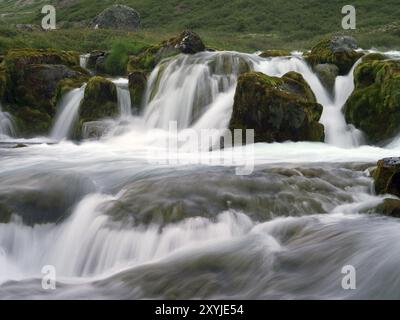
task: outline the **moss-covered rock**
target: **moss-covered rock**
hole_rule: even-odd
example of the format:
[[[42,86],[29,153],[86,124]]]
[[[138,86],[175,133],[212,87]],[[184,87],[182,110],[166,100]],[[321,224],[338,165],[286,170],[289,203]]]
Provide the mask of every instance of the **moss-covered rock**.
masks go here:
[[[114,83],[104,78],[97,76],[90,78],[85,89],[84,97],[81,103],[79,114],[79,133],[81,130],[83,123],[97,120],[105,118],[109,118],[117,116],[119,113],[117,94],[117,89]]]
[[[52,50],[32,49],[23,49],[19,50],[10,50],[4,58],[3,66],[0,71],[0,92],[2,86],[5,86],[4,93],[4,101],[7,106],[8,111],[12,114],[17,124],[18,132],[24,136],[30,136],[38,134],[46,134],[51,127],[52,119],[56,112],[56,105],[63,93],[72,88],[81,86],[88,78],[88,73],[79,66],[79,55],[74,52],[69,52]]]
[[[322,106],[316,102],[316,99],[311,89],[301,75],[295,72],[290,72],[286,74],[281,78],[271,77],[261,73],[253,72],[242,74],[239,78],[234,101],[233,112],[230,124],[230,129],[255,129],[255,142],[281,142],[289,140],[296,141],[324,141],[324,128],[322,124],[318,123],[322,113]]]
[[[259,56],[264,58],[275,57],[291,56],[291,52],[287,50],[277,50],[273,49],[271,50],[267,50],[262,52]]]
[[[128,78],[129,80],[129,91],[130,93],[132,106],[138,110],[140,112],[146,88],[147,82],[147,78],[145,74],[143,72],[139,71],[135,71],[135,72],[130,73]]]
[[[349,73],[356,61],[362,57],[363,53],[355,51],[357,44],[354,38],[346,36],[333,36],[332,38],[323,40],[313,47],[310,53],[306,55],[306,59],[313,67],[319,64],[332,64],[336,65],[339,69],[339,75],[345,75]]]
[[[370,143],[381,143],[396,136],[400,129],[400,61],[396,60],[382,60],[382,56],[375,56],[380,60],[373,60],[373,56],[367,56],[367,60],[358,65],[354,72],[355,89],[347,101],[344,110],[345,116],[347,123],[352,124],[357,128],[363,131]]]
[[[374,173],[373,177],[374,177],[375,192],[378,194],[392,194],[400,197],[400,158],[386,158],[378,161],[377,168]]]
[[[128,62],[127,71],[130,73],[138,70],[143,71],[148,73],[162,60],[182,53],[187,54],[193,54],[204,51],[206,50],[205,46],[200,37],[195,33],[191,31],[184,31],[178,36],[163,42],[159,45],[150,47],[137,56],[131,56]]]
[[[47,135],[52,124],[52,118],[47,112],[37,109],[25,106],[26,107],[16,106],[7,106],[7,111],[13,114],[13,119],[16,125],[18,131],[22,136],[27,137],[32,137],[38,135]]]
[[[381,204],[377,206],[376,211],[376,213],[379,213],[384,215],[393,217],[398,218],[400,218],[400,200],[396,199],[385,199]]]

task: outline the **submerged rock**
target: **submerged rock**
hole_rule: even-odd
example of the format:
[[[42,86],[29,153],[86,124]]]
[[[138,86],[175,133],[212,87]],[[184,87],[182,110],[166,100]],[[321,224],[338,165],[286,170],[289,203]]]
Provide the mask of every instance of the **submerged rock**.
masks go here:
[[[324,141],[324,126],[318,122],[321,116],[323,107],[315,101],[316,99],[310,87],[300,74],[293,72],[286,73],[282,78],[271,77],[261,73],[253,72],[243,74],[239,78],[234,101],[233,112],[230,124],[230,129],[255,129],[255,142],[281,142],[289,140],[296,141]]]
[[[128,77],[129,81],[129,90],[131,98],[131,102],[133,107],[140,111],[142,105],[142,101],[145,93],[147,82],[147,78],[145,74],[143,72],[139,71],[135,71],[135,72],[130,73]]]
[[[334,36],[330,39],[327,39],[320,42],[312,48],[311,52],[306,57],[306,59],[313,67],[319,64],[333,64],[337,66],[339,70],[339,75],[345,75],[349,73],[355,62],[363,56],[363,54],[354,50],[358,47],[355,39],[351,37],[347,36]]]
[[[94,18],[90,24],[90,26],[94,28],[107,29],[120,29],[129,31],[133,31],[137,30],[140,24],[140,15],[137,11],[132,8],[125,5],[121,5],[117,4],[103,10],[99,15]]]
[[[162,60],[182,53],[187,54],[195,54],[206,50],[206,47],[200,37],[195,33],[191,31],[184,31],[178,36],[163,42],[159,45],[150,47],[139,55],[130,57],[127,69],[129,73],[139,70],[149,72]]]
[[[87,122],[99,120],[105,118],[109,118],[117,116],[119,113],[117,94],[117,90],[114,83],[104,78],[96,76],[89,80],[85,89],[84,97],[81,103],[79,114],[79,132],[80,132],[84,123]]]
[[[354,72],[354,77],[355,89],[347,101],[344,107],[344,112],[347,123],[352,124],[357,128],[363,131],[370,143],[380,143],[392,138],[398,134],[400,127],[400,61],[396,60],[384,60],[384,55],[368,55],[364,61],[357,66]]]
[[[400,197],[400,158],[386,158],[378,161],[377,168],[374,173],[375,191],[378,194],[392,194]]]

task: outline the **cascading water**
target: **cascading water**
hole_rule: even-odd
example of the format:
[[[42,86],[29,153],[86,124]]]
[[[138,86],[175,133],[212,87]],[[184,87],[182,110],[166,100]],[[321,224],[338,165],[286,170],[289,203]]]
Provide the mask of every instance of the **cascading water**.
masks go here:
[[[217,108],[219,116],[207,125],[209,129],[227,126],[233,102],[233,96],[237,78],[240,72],[252,69],[255,56],[231,52],[205,52],[193,56],[183,55],[163,62],[153,71],[149,79],[145,100],[146,109],[143,117],[149,127],[168,129],[170,121],[177,121],[178,129],[188,128],[197,121],[201,121],[201,116],[208,111],[212,112]]]
[[[71,134],[77,119],[81,102],[83,98],[86,85],[85,85],[80,88],[75,89],[66,94],[61,100],[58,107],[59,112],[56,118],[55,123],[51,131],[50,137],[55,140],[59,141],[60,140],[69,138]]]
[[[15,136],[15,131],[13,123],[12,118],[7,112],[3,112],[0,104],[0,139],[7,137],[11,137]]]
[[[91,54],[82,54],[84,55],[80,55],[80,67],[84,68],[85,70],[87,67],[88,62],[90,55]]]
[[[398,268],[399,262],[400,224],[397,219],[375,215],[376,207],[386,196],[375,196],[370,171],[378,159],[400,154],[399,144],[386,148],[357,145],[340,111],[352,89],[353,76],[337,77],[334,101],[316,76],[300,56],[266,59],[253,55],[230,52],[209,52],[191,56],[180,56],[162,62],[150,76],[143,117],[131,115],[126,80],[114,80],[117,85],[121,117],[111,120],[112,132],[99,141],[84,141],[79,145],[66,141],[51,145],[40,144],[18,149],[0,146],[0,298],[121,299],[216,299],[220,298],[241,299],[335,299],[400,298]],[[230,119],[237,76],[245,70],[256,70],[278,77],[289,71],[301,72],[325,110],[321,120],[325,125],[328,143],[292,142],[254,145],[255,172],[248,176],[237,176],[231,165],[165,165],[149,162],[147,150],[152,149],[171,121],[177,120],[179,129],[226,128]],[[69,96],[60,111],[57,122],[72,124],[77,104],[72,104],[82,87]],[[357,269],[357,290],[342,290],[342,267],[351,264]],[[42,267],[55,266],[57,273],[57,290],[47,291],[41,288]],[[206,151],[199,156],[212,158],[214,153]],[[66,133],[58,136],[57,140],[67,137]]]
[[[113,81],[117,88],[118,103],[120,110],[120,114],[121,118],[125,119],[130,117],[132,114],[132,110],[130,93],[128,87],[128,80],[123,78],[116,80]]]

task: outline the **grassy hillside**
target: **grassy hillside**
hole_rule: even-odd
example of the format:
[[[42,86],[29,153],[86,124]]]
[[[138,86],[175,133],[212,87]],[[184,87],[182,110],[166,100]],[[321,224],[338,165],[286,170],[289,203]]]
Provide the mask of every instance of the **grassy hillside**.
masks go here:
[[[117,0],[0,0],[0,25],[9,30],[13,23],[39,23],[42,16],[39,9],[45,4],[52,3],[57,8],[57,23],[67,29],[89,21],[102,10],[112,4],[119,3],[126,4],[138,10],[142,17],[142,30],[134,35],[141,41],[154,42],[188,28],[198,31],[211,47],[249,51],[271,48],[305,49],[321,37],[334,32],[341,31],[341,8],[349,2],[345,0],[229,0]],[[355,0],[351,3],[357,7],[357,29],[354,33],[364,47],[374,46],[380,48],[400,48],[400,6],[398,0]],[[94,37],[91,31],[71,30],[63,30],[44,37],[38,34],[25,35],[20,32],[9,39],[0,33],[0,50],[2,42],[13,41],[20,45],[31,42],[33,46],[48,43],[53,46],[62,46],[67,44],[74,49],[96,46],[106,47],[116,37],[132,36],[99,31]],[[100,42],[87,40],[88,37],[100,38]],[[78,42],[80,36],[90,42],[80,45],[82,38]],[[75,39],[67,39],[70,35]],[[58,40],[65,37],[65,41]]]

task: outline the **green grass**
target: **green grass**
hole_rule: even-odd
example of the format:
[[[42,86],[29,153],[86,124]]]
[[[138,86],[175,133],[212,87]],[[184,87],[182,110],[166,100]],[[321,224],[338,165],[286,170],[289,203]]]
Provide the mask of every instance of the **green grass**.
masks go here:
[[[120,75],[125,73],[129,58],[130,55],[136,55],[146,47],[146,44],[132,40],[126,41],[118,40],[113,43],[111,48],[110,53],[107,57],[105,64],[105,67],[108,74],[113,75]]]
[[[116,41],[124,42],[131,41],[149,44],[154,44],[170,37],[187,28],[197,31],[208,46],[219,49],[236,50],[248,52],[269,49],[308,49],[320,39],[336,32],[341,32],[342,6],[348,4],[348,0],[230,0],[117,0],[31,0],[19,1],[5,0],[0,2],[0,53],[11,47],[49,47],[86,52],[95,49],[104,49],[109,50]],[[355,35],[362,47],[375,47],[385,49],[400,49],[400,6],[397,0],[353,0],[352,4],[357,8],[357,30],[349,33]],[[87,30],[83,26],[105,8],[114,3],[121,3],[129,5],[140,12],[142,19],[142,29],[135,33],[105,30]],[[16,31],[12,24],[17,23],[32,23],[39,24],[42,18],[41,7],[49,3],[54,4],[57,10],[57,23],[61,29],[50,32],[26,32]]]

